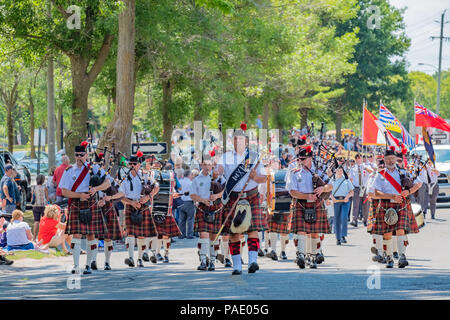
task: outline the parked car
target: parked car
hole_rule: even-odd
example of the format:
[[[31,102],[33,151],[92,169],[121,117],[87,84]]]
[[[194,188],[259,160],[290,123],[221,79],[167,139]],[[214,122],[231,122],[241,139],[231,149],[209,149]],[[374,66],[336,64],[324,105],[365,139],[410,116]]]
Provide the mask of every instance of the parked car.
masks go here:
[[[32,174],[35,175],[37,174],[37,170],[38,164],[37,158],[31,158],[31,151],[17,151],[12,153],[13,155],[19,163],[27,166]],[[48,153],[40,151],[40,173],[46,175],[48,174]],[[55,154],[55,165],[58,166],[62,163],[62,157],[65,153],[64,148]],[[36,151],[36,157],[38,154]]]
[[[437,203],[443,203],[450,202],[450,145],[446,144],[447,145],[435,145],[433,146],[436,156],[436,169],[440,171],[440,174],[438,178],[439,192]],[[424,147],[425,146],[418,146],[414,152],[422,156],[423,161],[424,160],[428,159],[428,155]]]
[[[16,183],[21,187],[21,198],[20,209],[25,212],[26,209],[27,201],[31,201],[31,176],[30,172],[26,166],[22,164],[20,164],[10,152],[4,149],[0,149],[0,176],[2,177],[5,173],[5,169],[6,163],[11,163],[14,167],[18,173],[15,179]]]

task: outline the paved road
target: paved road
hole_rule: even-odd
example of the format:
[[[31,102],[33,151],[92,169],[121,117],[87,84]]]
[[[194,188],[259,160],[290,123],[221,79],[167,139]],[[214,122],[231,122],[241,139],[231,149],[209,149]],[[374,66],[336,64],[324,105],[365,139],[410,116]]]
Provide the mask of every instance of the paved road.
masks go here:
[[[439,209],[436,220],[427,220],[427,224],[419,234],[410,236],[407,254],[410,264],[406,269],[387,269],[382,265],[372,263],[370,251],[371,239],[362,226],[357,228],[349,227],[348,244],[340,246],[335,245],[334,235],[328,235],[324,242],[324,250],[326,261],[315,270],[307,269],[300,270],[293,262],[295,251],[291,240],[287,251],[288,261],[273,261],[267,258],[259,258],[260,271],[255,274],[248,274],[244,264],[243,276],[231,276],[231,269],[225,269],[219,262],[215,272],[197,271],[198,261],[196,240],[177,240],[170,253],[171,262],[167,264],[159,263],[155,265],[147,262],[145,268],[130,268],[124,265],[123,261],[127,254],[124,250],[113,253],[112,271],[99,270],[88,276],[81,275],[80,289],[67,289],[67,280],[70,276],[66,269],[71,267],[72,257],[65,257],[37,260],[18,260],[10,267],[0,266],[0,299],[277,299],[450,299],[450,254],[447,247],[450,242],[450,209]],[[381,289],[368,290],[367,283],[368,277],[367,268],[372,266],[380,267],[380,281]],[[103,252],[99,252],[98,265],[102,270],[104,259]],[[247,254],[245,249],[243,261],[247,262]],[[83,263],[86,256],[80,257]]]

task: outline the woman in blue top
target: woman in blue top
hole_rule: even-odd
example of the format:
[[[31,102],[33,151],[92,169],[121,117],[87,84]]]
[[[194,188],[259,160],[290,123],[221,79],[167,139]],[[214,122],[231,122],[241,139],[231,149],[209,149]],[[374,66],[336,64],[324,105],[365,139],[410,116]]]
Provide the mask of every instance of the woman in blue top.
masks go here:
[[[341,243],[347,243],[345,236],[347,236],[347,229],[348,217],[350,205],[349,199],[353,196],[353,190],[354,188],[351,182],[348,178],[346,174],[344,176],[344,171],[341,165],[337,169],[335,178],[330,182],[333,186],[333,190],[331,196],[334,206],[334,225],[335,233],[337,241],[337,245],[341,245]]]

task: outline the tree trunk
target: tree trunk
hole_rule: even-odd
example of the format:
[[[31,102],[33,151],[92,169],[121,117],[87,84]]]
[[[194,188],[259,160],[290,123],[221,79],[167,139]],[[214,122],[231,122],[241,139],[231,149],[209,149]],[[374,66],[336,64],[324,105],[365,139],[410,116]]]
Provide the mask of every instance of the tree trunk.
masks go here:
[[[24,145],[26,145],[28,141],[28,138],[26,134],[25,135],[25,130],[23,124],[23,116],[22,107],[19,106],[17,109],[17,114],[16,118],[17,122],[17,127],[19,134],[16,134],[17,142],[17,144]],[[20,142],[19,139],[19,135],[20,137]]]
[[[250,107],[248,103],[249,102],[245,103],[244,110],[244,122],[248,125],[249,129],[251,127],[247,124],[249,124],[250,116]]]
[[[201,93],[197,90],[193,90],[193,97],[195,106],[194,107],[194,121],[203,121],[205,115],[203,114],[202,109],[202,97]]]
[[[339,108],[336,112],[336,123],[335,121],[336,129],[336,140],[340,142],[341,142],[341,138],[342,120],[342,112]]]
[[[172,140],[173,124],[170,117],[170,108],[172,100],[173,85],[173,80],[170,79],[163,82],[163,97],[162,106],[163,128],[163,141],[167,142],[168,149],[168,153],[170,156]]]
[[[8,104],[7,107],[7,126],[8,146],[8,150],[12,153],[14,149],[14,132],[12,116],[12,111],[14,107],[14,104]]]
[[[31,82],[30,84],[30,88],[28,89],[29,101],[29,106],[28,104],[30,115],[30,157],[33,159],[37,158],[36,157],[34,141],[35,120],[35,109],[33,100],[31,92]]]
[[[263,129],[268,129],[269,113],[269,104],[266,100],[266,102],[264,102],[263,120]]]
[[[47,133],[48,131],[48,142],[47,140],[48,148],[48,168],[51,168],[55,166],[55,125],[54,121],[55,111],[54,81],[54,71],[53,56],[50,55],[48,60],[47,79],[47,96],[48,102],[47,100],[48,105],[47,114],[48,128]]]
[[[307,127],[307,121],[308,109],[304,107],[300,107],[299,110],[299,112],[301,116],[300,129],[305,127],[306,125]]]
[[[273,102],[272,100],[273,113],[274,125],[276,129],[281,129],[281,124],[279,114],[280,110],[278,102],[274,100]]]
[[[132,126],[134,111],[134,101],[136,76],[135,69],[135,0],[123,0],[126,8],[119,16],[119,25],[118,48],[116,68],[116,72],[117,78],[115,92],[115,97],[112,96],[115,105],[114,118],[111,123],[107,126],[105,133],[99,143],[101,149],[107,146],[110,151],[114,142],[117,151],[127,154],[131,154],[131,142]]]
[[[57,149],[60,150],[63,148],[63,143],[61,135],[61,131],[63,130],[62,113],[62,103],[60,103],[58,107],[58,110],[56,118],[56,135]],[[62,81],[59,81],[58,88],[59,93],[63,92],[62,91]]]
[[[0,88],[0,96],[6,108],[7,116],[7,131],[8,145],[8,149],[12,154],[14,147],[14,131],[12,115],[18,98],[18,87],[20,79],[16,74],[14,85],[10,91],[4,91],[7,89]]]

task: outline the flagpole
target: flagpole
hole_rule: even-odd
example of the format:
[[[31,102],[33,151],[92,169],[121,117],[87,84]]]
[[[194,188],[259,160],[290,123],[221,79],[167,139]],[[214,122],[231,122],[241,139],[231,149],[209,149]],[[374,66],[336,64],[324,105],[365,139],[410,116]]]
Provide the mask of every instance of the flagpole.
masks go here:
[[[364,113],[365,102],[365,98],[363,98],[362,116],[362,137],[361,141],[363,146],[364,146],[364,115],[365,111]]]

